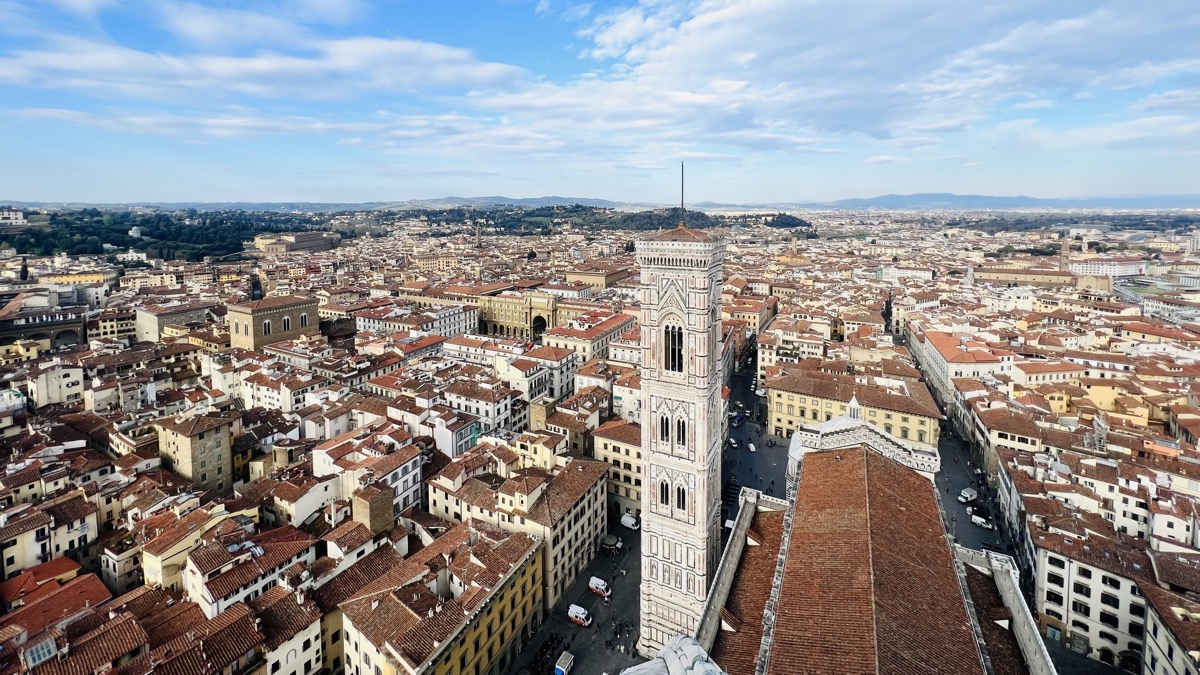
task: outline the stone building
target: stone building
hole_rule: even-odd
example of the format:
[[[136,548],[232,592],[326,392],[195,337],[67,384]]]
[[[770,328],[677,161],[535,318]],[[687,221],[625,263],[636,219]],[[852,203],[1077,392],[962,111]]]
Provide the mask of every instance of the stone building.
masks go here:
[[[227,321],[230,328],[231,347],[256,350],[268,344],[299,338],[303,334],[318,331],[318,299],[301,296],[279,296],[248,302],[228,305]]]

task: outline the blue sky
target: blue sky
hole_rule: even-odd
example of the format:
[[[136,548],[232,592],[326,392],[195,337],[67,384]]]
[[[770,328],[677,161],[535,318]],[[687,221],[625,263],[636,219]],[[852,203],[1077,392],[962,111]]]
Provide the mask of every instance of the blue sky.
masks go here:
[[[931,191],[1053,197],[1195,193],[1200,191],[1200,14],[1193,0],[999,0],[643,0],[579,2],[564,0],[0,0],[0,126],[6,159],[0,162],[0,199],[63,201],[358,201],[461,196],[572,196],[670,203],[679,160],[688,162],[688,199],[730,202],[804,201]]]

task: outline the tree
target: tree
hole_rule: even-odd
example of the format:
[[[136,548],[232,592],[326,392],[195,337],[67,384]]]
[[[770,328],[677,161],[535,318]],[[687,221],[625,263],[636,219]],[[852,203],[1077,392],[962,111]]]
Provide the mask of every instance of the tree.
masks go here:
[[[635,252],[636,248],[634,243],[631,239],[625,243],[624,250],[627,253],[631,253]]]
[[[19,280],[23,282],[27,281],[29,277],[29,271],[27,263],[26,258],[22,257],[22,263],[19,274]]]
[[[537,254],[535,250],[530,250],[527,256],[527,260],[531,261],[537,258]]]

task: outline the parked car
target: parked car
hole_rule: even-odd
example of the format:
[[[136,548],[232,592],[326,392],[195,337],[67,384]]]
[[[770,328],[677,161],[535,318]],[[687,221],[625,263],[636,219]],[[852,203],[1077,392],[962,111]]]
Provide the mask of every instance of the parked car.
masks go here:
[[[756,452],[756,448],[754,444],[752,443],[748,443],[748,448],[751,453]]]
[[[621,519],[621,524],[626,527],[633,530],[640,530],[640,524],[635,516],[629,513],[625,513]]]
[[[740,426],[744,422],[745,418],[740,414],[735,417],[731,423],[731,426],[735,428]]]
[[[755,395],[759,397],[764,397],[766,393],[764,389],[760,388],[759,388],[755,390]]]
[[[737,439],[733,438],[729,438],[728,440],[730,447],[735,448],[739,446]]]
[[[589,589],[596,594],[606,598],[611,596],[612,592],[607,582],[598,577],[592,576],[589,581]]]
[[[564,651],[557,661],[555,666],[554,675],[569,675],[573,667],[574,657],[570,652]]]
[[[591,626],[592,620],[589,614],[583,607],[573,604],[569,606],[568,613],[568,617],[574,622],[585,627]]]
[[[964,488],[957,497],[958,501],[962,503],[969,503],[978,498],[978,492],[973,488]]]

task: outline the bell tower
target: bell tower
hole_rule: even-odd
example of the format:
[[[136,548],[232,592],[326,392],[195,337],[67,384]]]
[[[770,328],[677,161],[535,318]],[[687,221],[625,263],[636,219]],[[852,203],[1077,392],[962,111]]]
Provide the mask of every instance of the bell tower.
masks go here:
[[[721,453],[725,431],[724,377],[720,303],[725,242],[684,226],[681,208],[680,226],[637,243],[637,257],[641,271],[642,419],[642,568],[639,653],[649,658],[656,656],[667,640],[678,635],[695,633],[720,556],[721,480]]]

